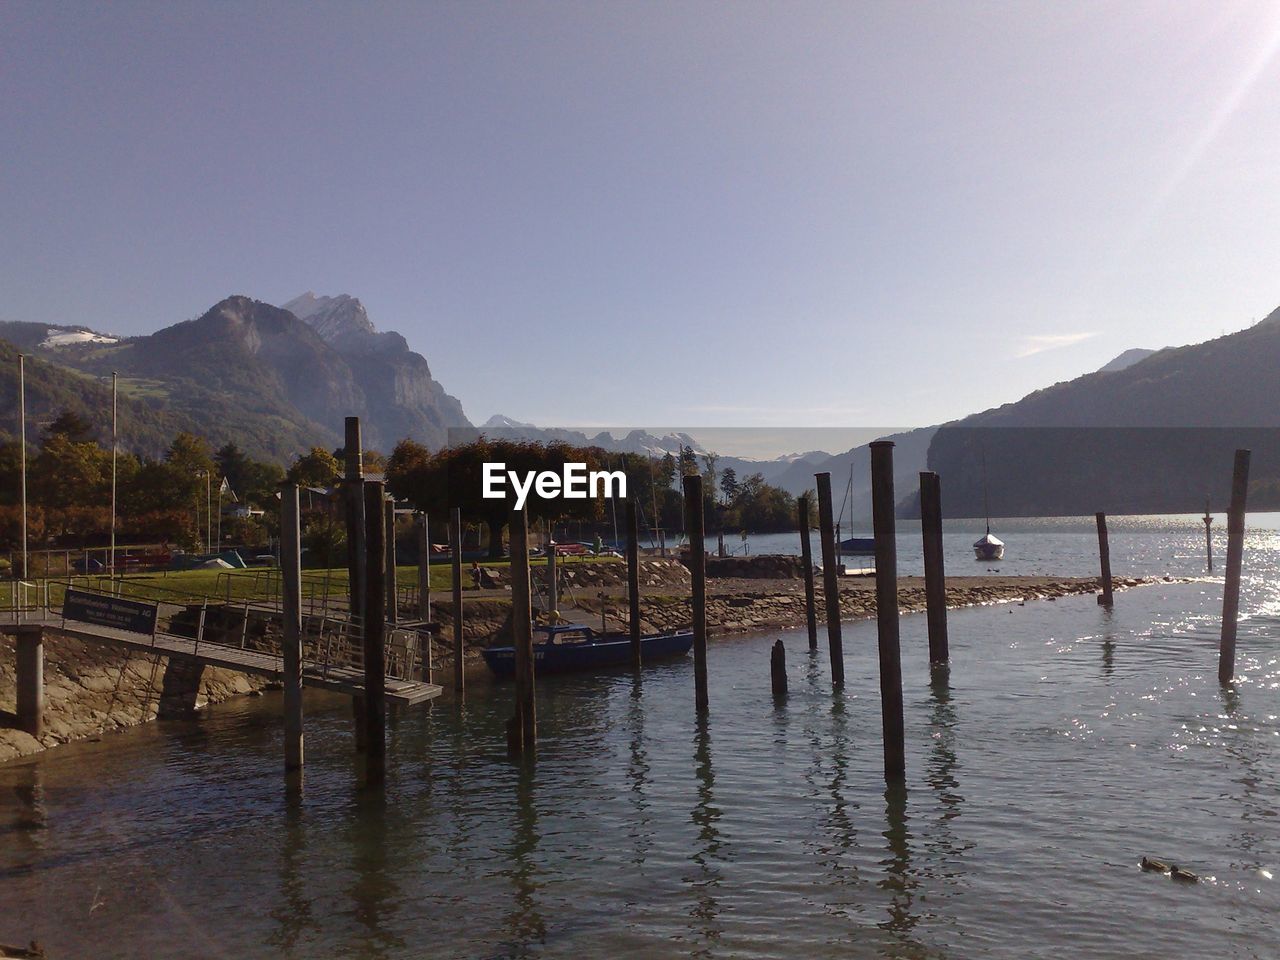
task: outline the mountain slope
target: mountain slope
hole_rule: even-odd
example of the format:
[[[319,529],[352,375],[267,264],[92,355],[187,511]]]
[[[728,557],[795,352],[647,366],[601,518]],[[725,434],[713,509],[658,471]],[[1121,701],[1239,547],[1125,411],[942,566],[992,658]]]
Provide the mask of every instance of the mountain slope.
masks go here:
[[[449,429],[470,427],[458,399],[448,394],[432,376],[427,359],[410,349],[404,337],[395,331],[377,332],[360,300],[349,296],[321,297],[309,292],[286,303],[284,309],[298,316],[344,359],[363,392],[368,444],[388,450],[399,440],[409,436],[434,448],[447,443]]]
[[[97,378],[119,371],[123,395],[218,444],[233,440],[250,455],[282,461],[314,445],[339,446],[344,416],[361,416],[366,446],[388,448],[407,435],[435,448],[446,442],[448,426],[467,424],[459,405],[431,379],[424,359],[408,350],[399,334],[370,334],[382,348],[367,354],[352,339],[340,350],[292,312],[242,296],[231,296],[217,304],[199,318],[170,326],[150,335],[120,339],[63,335],[87,330],[38,324],[0,323],[0,338],[10,338],[24,351],[58,368]],[[137,452],[155,454],[154,440],[139,441]]]
[[[1252,328],[1199,344],[1162,350],[1118,370],[1099,371],[1033,393],[1015,402],[965,418],[941,429],[928,450],[929,466],[942,474],[947,515],[981,515],[984,457],[993,514],[1010,515],[1191,511],[1202,507],[1206,494],[1221,506],[1229,487],[1231,452],[1237,446],[1254,448],[1254,477],[1261,486],[1280,472],[1280,318],[1280,309]]]

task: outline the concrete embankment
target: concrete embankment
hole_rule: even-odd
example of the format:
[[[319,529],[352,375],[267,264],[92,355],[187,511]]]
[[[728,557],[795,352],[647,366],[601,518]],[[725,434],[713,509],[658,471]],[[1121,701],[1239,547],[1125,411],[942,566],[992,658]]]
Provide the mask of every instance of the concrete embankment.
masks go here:
[[[46,630],[44,671],[45,691],[44,731],[39,740],[15,728],[16,667],[15,641],[11,635],[0,638],[0,761],[25,756],[69,741],[90,739],[166,715],[179,716],[203,706],[263,688],[265,680],[210,666],[197,678],[184,664],[107,645],[87,642]]]

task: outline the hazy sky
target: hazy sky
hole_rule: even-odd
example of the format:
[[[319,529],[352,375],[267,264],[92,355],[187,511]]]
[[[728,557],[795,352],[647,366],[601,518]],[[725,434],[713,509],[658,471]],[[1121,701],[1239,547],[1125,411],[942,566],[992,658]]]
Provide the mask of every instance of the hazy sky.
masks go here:
[[[0,4],[0,319],[77,323],[124,334],[146,332],[197,315],[231,292],[280,303],[307,289],[360,296],[378,327],[400,329],[477,423],[496,412],[539,423],[812,426],[933,423],[972,412],[1097,367],[1128,347],[1187,343],[1246,326],[1280,304],[1280,5],[1254,2],[734,3],[23,3]]]

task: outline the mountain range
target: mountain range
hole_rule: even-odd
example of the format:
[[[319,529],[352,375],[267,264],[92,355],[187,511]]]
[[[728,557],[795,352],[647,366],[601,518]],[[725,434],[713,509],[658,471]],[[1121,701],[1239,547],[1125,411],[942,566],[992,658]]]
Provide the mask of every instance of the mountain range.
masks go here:
[[[12,322],[0,323],[0,338],[32,358],[28,375],[30,414],[37,422],[69,407],[87,417],[104,437],[109,431],[109,400],[103,405],[102,388],[116,371],[123,404],[121,434],[126,449],[153,456],[162,451],[176,428],[206,436],[214,446],[233,441],[253,457],[284,461],[314,445],[338,447],[345,415],[361,416],[366,447],[386,450],[407,435],[434,448],[445,444],[449,428],[470,426],[458,401],[435,381],[425,358],[410,349],[399,333],[376,331],[360,301],[350,296],[320,297],[307,292],[281,308],[243,296],[228,296],[199,317],[139,337],[115,337],[83,327]],[[10,365],[0,376],[12,379]]]
[[[659,457],[688,446],[701,456],[709,451],[688,432],[550,430],[500,414],[473,428],[458,401],[435,380],[427,361],[398,332],[377,330],[357,297],[306,292],[279,307],[243,296],[228,296],[200,316],[144,336],[119,337],[84,326],[0,321],[0,392],[16,397],[16,353],[26,354],[29,435],[63,409],[74,410],[109,437],[110,374],[119,373],[121,442],[125,449],[155,457],[180,429],[203,435],[215,446],[233,441],[251,456],[283,462],[312,446],[339,447],[344,416],[361,416],[366,448],[388,451],[401,438],[410,437],[434,449],[473,431],[519,439],[555,440]],[[927,467],[941,473],[948,516],[981,515],[985,498],[996,515],[1182,510],[1202,507],[1205,493],[1220,499],[1232,447],[1247,443],[1255,449],[1255,478],[1280,478],[1280,442],[1271,442],[1280,419],[1280,316],[1279,309],[1253,327],[1203,343],[1176,348],[1127,350],[1099,370],[953,422],[894,435],[896,487],[905,511],[911,512],[917,472]],[[719,456],[717,470],[733,469],[740,478],[755,473],[795,494],[813,488],[815,472],[831,472],[838,501],[849,496],[853,518],[869,516],[869,448],[864,445],[836,454],[816,451],[764,460]],[[13,435],[7,417],[0,434]]]

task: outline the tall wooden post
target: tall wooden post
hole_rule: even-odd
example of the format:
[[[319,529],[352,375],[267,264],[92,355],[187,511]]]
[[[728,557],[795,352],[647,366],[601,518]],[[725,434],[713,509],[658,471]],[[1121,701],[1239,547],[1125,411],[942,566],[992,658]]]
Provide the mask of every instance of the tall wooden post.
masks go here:
[[[364,494],[360,484],[363,478],[360,422],[358,417],[347,417],[345,423],[345,485],[349,601],[350,614],[353,621],[359,622],[364,595]]]
[[[940,479],[936,472],[926,471],[920,473],[920,500],[930,662],[933,666],[949,662],[949,645],[947,617]]]
[[[384,642],[385,620],[385,527],[383,511],[384,483],[365,481],[366,544],[367,550],[365,616],[363,640],[365,710],[366,714],[366,785],[374,786],[384,783],[386,750],[385,651]]]
[[[454,654],[454,689],[460,693],[464,692],[463,592],[462,575],[462,528],[461,509],[455,507],[452,511],[449,534],[452,559],[453,650]]]
[[[875,541],[877,612],[884,749],[885,777],[887,781],[894,782],[905,779],[905,751],[897,585],[895,503],[893,476],[893,441],[871,442],[873,525]]]
[[[526,512],[521,510],[512,512],[510,522],[510,567],[512,598],[512,628],[515,665],[516,697],[516,712],[509,728],[509,747],[531,756],[536,751],[536,723],[534,658],[532,638],[531,591],[528,551],[528,533]]]
[[[1205,529],[1206,555],[1207,561],[1207,571],[1212,572],[1213,566],[1212,533],[1211,529],[1213,520],[1210,510],[1210,500],[1206,497],[1205,512],[1203,519]]]
[[[1098,597],[1098,604],[1108,607],[1113,606],[1113,586],[1109,552],[1109,543],[1106,516],[1105,512],[1097,512],[1096,517],[1096,522],[1099,545],[1101,584],[1101,593]]]
[[[838,573],[837,569],[830,472],[815,474],[817,487],[820,532],[824,582],[824,593],[832,677],[833,685],[840,686],[844,681],[844,670],[840,612]]]
[[[39,739],[43,733],[44,695],[44,667],[43,628],[39,626],[21,625],[16,628],[16,711],[19,729]]]
[[[554,522],[548,522],[548,535],[545,546],[546,562],[545,575],[546,579],[545,583],[548,609],[547,613],[549,622],[553,623],[557,621],[559,613],[558,608],[558,572],[557,565],[558,561],[556,547],[554,539]]]
[[[358,417],[346,417],[345,423],[344,458],[345,462],[344,483],[345,516],[347,536],[348,587],[349,624],[358,630],[363,631],[366,587],[365,502],[363,487],[363,460],[360,422]],[[356,695],[352,702],[356,750],[364,753],[366,741],[366,710],[363,697]]]
[[[430,550],[428,517],[425,511],[419,514],[416,527],[418,550],[418,566],[417,570],[418,588],[418,618],[424,629],[429,630],[432,621],[431,606],[430,571]],[[424,682],[433,682],[431,648],[433,634],[428,632],[419,635],[425,637],[421,654],[421,675]]]
[[[282,489],[280,557],[282,589],[282,651],[285,769],[289,772],[303,767],[302,644],[300,515],[299,492],[297,485],[289,484]]]
[[[635,499],[628,499],[626,507],[627,541],[626,551],[628,604],[628,621],[633,669],[639,670],[642,666],[641,637],[641,618],[639,588],[639,533],[637,505]]]
[[[383,506],[384,518],[385,583],[384,587],[386,612],[386,623],[395,624],[399,623],[397,597],[394,499],[388,495]]]
[[[1235,453],[1231,496],[1228,520],[1228,544],[1227,549],[1220,651],[1219,680],[1223,685],[1233,680],[1236,646],[1246,506],[1251,450],[1239,449]]]
[[[801,557],[804,570],[805,604],[809,646],[810,651],[817,651],[817,633],[816,600],[810,529],[810,499],[805,493],[798,498],[798,517],[801,540]]]
[[[707,649],[704,514],[702,478],[699,474],[683,477],[684,509],[690,553],[690,569],[692,577],[692,592],[695,682],[695,700],[697,713],[706,713],[709,709],[707,662]]]

